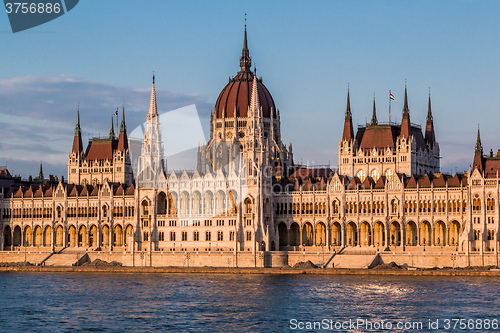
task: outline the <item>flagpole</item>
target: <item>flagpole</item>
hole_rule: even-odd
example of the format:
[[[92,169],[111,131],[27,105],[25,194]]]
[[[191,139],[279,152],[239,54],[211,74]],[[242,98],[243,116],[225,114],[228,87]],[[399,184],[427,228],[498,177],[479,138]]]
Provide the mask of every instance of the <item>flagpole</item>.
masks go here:
[[[389,92],[389,125],[391,122],[391,89]]]

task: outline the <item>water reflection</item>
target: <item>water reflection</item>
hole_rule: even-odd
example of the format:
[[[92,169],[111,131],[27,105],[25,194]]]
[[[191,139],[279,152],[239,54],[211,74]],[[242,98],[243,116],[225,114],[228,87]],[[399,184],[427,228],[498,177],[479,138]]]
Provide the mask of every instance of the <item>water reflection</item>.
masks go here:
[[[464,277],[320,276],[164,274],[100,274],[96,273],[32,274],[2,273],[1,277],[0,296],[2,307],[0,322],[2,332],[37,332],[41,331],[62,332],[74,331],[139,332],[199,331],[278,332],[289,331],[289,320],[316,321],[326,318],[339,321],[362,318],[374,321],[389,320],[426,321],[436,318],[495,318],[500,301],[499,294],[500,282],[493,278]]]

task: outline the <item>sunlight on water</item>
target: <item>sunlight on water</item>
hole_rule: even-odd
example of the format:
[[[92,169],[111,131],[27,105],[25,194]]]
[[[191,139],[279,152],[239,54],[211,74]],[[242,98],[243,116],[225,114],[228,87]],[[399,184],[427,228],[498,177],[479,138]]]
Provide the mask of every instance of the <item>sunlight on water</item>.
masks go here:
[[[62,332],[85,331],[126,332],[174,332],[187,331],[210,332],[274,332],[299,331],[291,329],[291,320],[310,322],[326,320],[341,322],[352,320],[376,322],[418,321],[427,324],[432,320],[449,318],[482,319],[498,319],[500,281],[494,278],[366,276],[219,275],[157,274],[39,273],[2,273],[0,291],[2,306],[0,313],[0,332]],[[359,329],[346,329],[341,331],[357,332],[378,331],[372,327]],[[399,331],[416,332],[404,329]]]

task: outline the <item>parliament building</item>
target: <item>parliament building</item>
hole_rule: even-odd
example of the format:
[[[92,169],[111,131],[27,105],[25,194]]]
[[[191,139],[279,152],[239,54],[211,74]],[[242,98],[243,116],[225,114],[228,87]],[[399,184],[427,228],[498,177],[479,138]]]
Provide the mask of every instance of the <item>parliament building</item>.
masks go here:
[[[339,133],[337,169],[301,166],[295,163],[291,144],[283,143],[281,135],[281,116],[268,89],[252,70],[246,28],[238,72],[221,91],[210,117],[210,139],[198,148],[196,170],[167,171],[163,146],[176,143],[163,141],[159,125],[154,76],[140,156],[133,167],[123,108],[120,128],[111,127],[109,136],[91,139],[84,148],[78,111],[72,149],[68,155],[68,180],[44,179],[41,171],[39,177],[26,182],[11,176],[7,170],[1,171],[0,224],[2,253],[49,253],[41,262],[49,262],[49,257],[65,252],[107,254],[120,254],[123,261],[126,255],[145,254],[154,265],[153,254],[161,254],[165,265],[184,265],[198,255],[209,265],[252,266],[251,261],[237,260],[238,254],[253,256],[255,264],[259,259],[272,258],[264,266],[277,265],[273,254],[281,256],[327,253],[327,257],[335,253],[391,254],[401,260],[410,254],[420,258],[441,256],[455,260],[453,256],[482,259],[473,263],[498,265],[499,237],[500,153],[484,155],[478,130],[472,166],[467,173],[451,175],[440,172],[440,148],[435,135],[430,95],[425,128],[412,123],[406,86],[401,122],[377,122],[376,104],[374,99],[371,121],[354,131],[348,91],[343,133]],[[461,265],[472,265],[470,259]]]

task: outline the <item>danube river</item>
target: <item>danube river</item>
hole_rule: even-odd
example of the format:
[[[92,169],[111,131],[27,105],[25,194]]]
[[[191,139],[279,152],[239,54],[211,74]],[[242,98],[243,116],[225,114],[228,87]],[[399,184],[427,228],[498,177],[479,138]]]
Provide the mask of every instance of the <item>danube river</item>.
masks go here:
[[[336,276],[236,274],[133,274],[88,273],[0,273],[0,332],[59,332],[90,331],[121,332],[272,332],[332,330],[336,331],[463,332],[477,328],[483,331],[497,331],[500,317],[500,282],[498,278],[480,277],[351,276]]]

